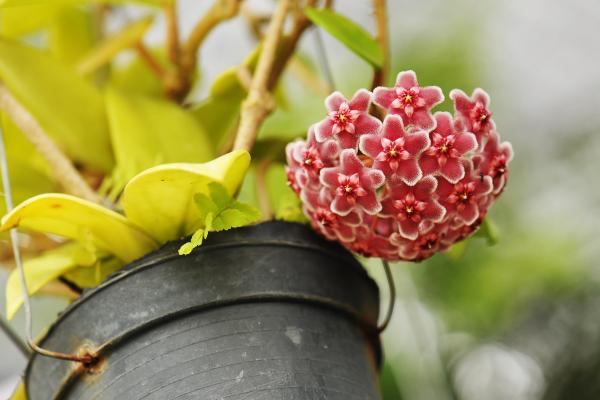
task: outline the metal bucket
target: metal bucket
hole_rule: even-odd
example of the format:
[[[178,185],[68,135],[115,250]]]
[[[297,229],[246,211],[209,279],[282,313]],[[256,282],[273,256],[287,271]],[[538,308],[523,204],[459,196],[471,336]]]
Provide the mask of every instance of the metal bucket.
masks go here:
[[[44,348],[71,353],[92,349],[99,353],[99,363],[88,366],[35,355],[29,360],[25,380],[29,399],[168,399],[237,400],[279,399],[292,400],[306,399],[379,400],[378,379],[380,344],[376,328],[379,305],[377,286],[351,254],[337,244],[325,240],[303,225],[283,222],[268,222],[259,225],[211,234],[206,242],[189,256],[178,256],[177,250],[181,243],[171,243],[131,264],[98,287],[86,292],[61,315],[41,341]]]

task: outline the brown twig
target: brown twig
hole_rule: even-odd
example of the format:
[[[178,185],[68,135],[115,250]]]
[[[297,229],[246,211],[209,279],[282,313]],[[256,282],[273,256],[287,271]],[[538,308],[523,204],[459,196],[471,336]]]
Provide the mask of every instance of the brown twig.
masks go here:
[[[140,57],[148,66],[153,73],[161,80],[165,77],[165,70],[161,64],[156,59],[141,41],[135,44],[135,49]]]
[[[22,131],[31,142],[39,153],[43,156],[50,166],[54,177],[68,193],[75,195],[96,203],[100,203],[101,199],[90,187],[75,168],[71,162],[48,136],[38,122],[21,104],[10,92],[4,85],[0,84],[0,108],[5,111],[18,128]]]
[[[187,40],[183,45],[181,52],[181,66],[184,72],[189,75],[194,69],[196,65],[196,56],[199,48],[209,33],[220,23],[235,16],[239,9],[241,0],[215,0],[214,4],[195,26]]]
[[[173,2],[166,5],[164,9],[166,25],[166,48],[167,54],[171,62],[176,66],[178,66],[180,61],[180,51],[179,32],[177,20],[176,10],[175,8],[177,3]]]
[[[374,12],[376,23],[376,27],[377,31],[376,35],[376,39],[380,46],[383,52],[383,63],[381,67],[375,69],[371,87],[371,89],[385,84],[389,72],[390,64],[390,52],[389,37],[388,20],[386,0],[373,0]]]
[[[255,141],[260,127],[262,123],[272,110],[275,105],[270,93],[270,83],[276,67],[278,66],[277,61],[278,50],[282,41],[282,34],[283,28],[290,4],[290,0],[280,0],[274,13],[266,33],[262,51],[259,57],[248,95],[242,104],[239,128],[234,145],[234,149],[244,149],[250,151]]]

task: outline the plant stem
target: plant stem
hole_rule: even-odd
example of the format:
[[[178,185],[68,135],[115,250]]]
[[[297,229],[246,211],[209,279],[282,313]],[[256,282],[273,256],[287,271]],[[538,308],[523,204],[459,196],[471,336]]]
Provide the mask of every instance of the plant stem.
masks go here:
[[[179,31],[177,21],[176,8],[176,4],[177,3],[173,2],[165,6],[164,10],[166,23],[166,48],[168,57],[175,66],[179,66],[180,58],[180,54]]]
[[[180,63],[184,73],[189,76],[196,66],[196,59],[198,50],[206,37],[219,23],[235,16],[239,9],[241,0],[215,0],[214,4],[200,20],[193,29],[189,37],[182,47]]]
[[[165,77],[165,70],[156,59],[148,50],[144,44],[140,41],[135,45],[135,49],[140,57],[148,66],[153,73],[161,80]]]
[[[66,192],[96,203],[100,203],[101,199],[90,187],[82,177],[70,161],[49,137],[37,121],[18,101],[9,91],[5,86],[0,84],[0,108],[5,111],[18,128],[22,131],[48,163],[55,179],[59,182]]]
[[[386,0],[373,0],[374,12],[377,30],[376,39],[382,49],[384,58],[383,65],[379,68],[375,69],[371,87],[373,89],[378,86],[385,85],[390,66],[390,56],[389,33]]]
[[[273,109],[273,102],[269,90],[271,86],[269,85],[276,66],[276,59],[277,51],[282,40],[282,34],[283,28],[290,4],[288,0],[280,0],[270,22],[266,35],[262,51],[259,57],[248,95],[242,104],[239,129],[234,145],[234,149],[244,149],[250,151],[255,141],[261,124]]]

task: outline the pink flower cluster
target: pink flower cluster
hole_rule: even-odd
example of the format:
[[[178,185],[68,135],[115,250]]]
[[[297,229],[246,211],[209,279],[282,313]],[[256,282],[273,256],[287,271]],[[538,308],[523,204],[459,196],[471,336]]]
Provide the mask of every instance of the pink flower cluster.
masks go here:
[[[377,87],[374,93],[361,89],[348,101],[338,91],[326,98],[327,118],[309,128],[307,140],[291,142],[286,149],[288,165],[287,174],[289,184],[303,201],[303,209],[315,229],[331,240],[337,240],[350,249],[363,255],[378,257],[388,260],[423,260],[465,238],[477,229],[491,205],[504,189],[508,175],[507,166],[513,154],[510,143],[501,143],[489,110],[489,97],[482,89],[476,89],[470,97],[458,89],[449,93],[455,107],[455,115],[445,112],[431,112],[432,108],[445,99],[439,87],[420,87],[413,71],[400,72],[394,88]],[[368,113],[372,102],[388,111],[383,122]]]

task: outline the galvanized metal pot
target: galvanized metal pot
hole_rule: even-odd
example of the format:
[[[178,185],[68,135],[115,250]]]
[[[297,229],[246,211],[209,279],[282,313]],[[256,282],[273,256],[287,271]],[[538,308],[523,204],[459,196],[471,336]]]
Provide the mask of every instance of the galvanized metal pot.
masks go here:
[[[209,235],[209,240],[189,256],[177,256],[177,250],[181,243],[172,243],[133,263],[98,287],[87,292],[61,315],[41,342],[44,347],[62,352],[78,352],[87,347],[99,351],[99,363],[89,366],[33,355],[28,366],[25,380],[29,399],[190,399],[213,400],[304,399],[379,400],[378,375],[380,348],[376,327],[379,304],[377,287],[353,256],[338,245],[325,240],[303,225],[281,222],[268,222],[263,224]]]

